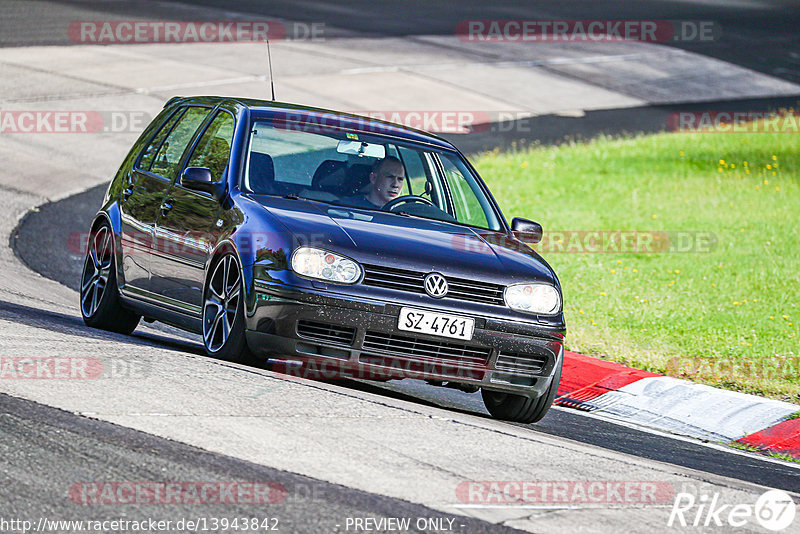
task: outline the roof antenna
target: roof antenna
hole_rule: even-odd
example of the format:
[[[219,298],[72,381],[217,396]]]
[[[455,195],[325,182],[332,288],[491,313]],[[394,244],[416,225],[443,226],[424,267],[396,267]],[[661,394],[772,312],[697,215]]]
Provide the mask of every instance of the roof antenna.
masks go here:
[[[266,39],[267,49],[268,53],[269,71],[270,82],[272,95],[272,101],[275,101],[275,93],[273,77],[272,68],[270,48],[269,41],[270,40]]]

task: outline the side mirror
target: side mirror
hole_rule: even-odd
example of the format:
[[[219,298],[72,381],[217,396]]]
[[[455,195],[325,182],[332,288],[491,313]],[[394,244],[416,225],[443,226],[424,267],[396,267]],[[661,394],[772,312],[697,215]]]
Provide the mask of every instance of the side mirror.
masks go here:
[[[538,243],[542,240],[543,230],[541,224],[522,218],[512,218],[511,228],[516,238],[526,243]]]
[[[183,172],[180,178],[180,185],[191,190],[209,193],[218,201],[224,193],[225,182],[214,182],[212,174],[210,169],[205,167],[187,167]]]

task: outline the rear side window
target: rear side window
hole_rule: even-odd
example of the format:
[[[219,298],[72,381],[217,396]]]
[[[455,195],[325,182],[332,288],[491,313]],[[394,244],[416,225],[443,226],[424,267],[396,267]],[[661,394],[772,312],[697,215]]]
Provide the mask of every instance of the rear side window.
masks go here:
[[[177,174],[182,156],[198,128],[209,113],[209,109],[200,107],[189,107],[177,122],[161,144],[148,170],[169,180],[173,180]]]
[[[194,150],[188,164],[191,167],[205,167],[210,169],[215,182],[220,182],[225,169],[228,163],[234,130],[234,118],[226,112],[220,112],[206,129]]]
[[[150,170],[153,160],[164,139],[185,110],[186,109],[182,109],[172,115],[169,119],[158,131],[145,148],[142,153],[139,160],[138,167],[143,170]]]

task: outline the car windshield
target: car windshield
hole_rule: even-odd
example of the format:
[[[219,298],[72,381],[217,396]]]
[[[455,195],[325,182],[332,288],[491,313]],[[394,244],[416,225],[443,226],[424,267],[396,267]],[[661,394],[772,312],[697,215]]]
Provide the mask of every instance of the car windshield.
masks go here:
[[[500,219],[475,177],[457,153],[429,148],[391,138],[351,131],[301,127],[296,129],[283,124],[257,120],[252,123],[251,135],[243,178],[243,189],[251,193],[295,197],[361,209],[390,211],[394,213],[439,220],[494,230],[501,230]]]

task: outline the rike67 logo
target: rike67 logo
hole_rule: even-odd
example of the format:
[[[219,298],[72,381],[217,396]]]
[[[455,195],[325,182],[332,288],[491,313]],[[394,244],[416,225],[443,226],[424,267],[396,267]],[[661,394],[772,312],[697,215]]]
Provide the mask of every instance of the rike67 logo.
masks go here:
[[[744,503],[725,503],[718,493],[697,495],[690,493],[681,492],[676,495],[667,523],[668,527],[712,528],[721,527],[725,529],[738,528],[750,530],[757,525],[774,532],[783,531],[793,524],[796,513],[796,506],[790,495],[785,491],[774,489],[766,492],[759,497],[754,504]]]

